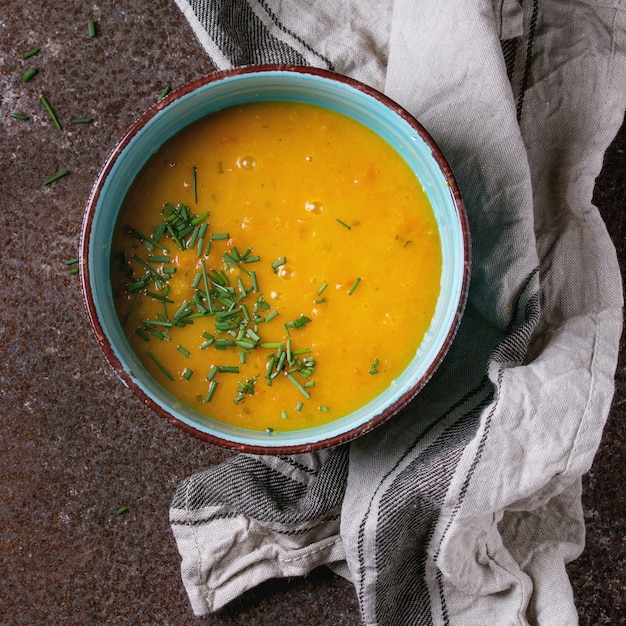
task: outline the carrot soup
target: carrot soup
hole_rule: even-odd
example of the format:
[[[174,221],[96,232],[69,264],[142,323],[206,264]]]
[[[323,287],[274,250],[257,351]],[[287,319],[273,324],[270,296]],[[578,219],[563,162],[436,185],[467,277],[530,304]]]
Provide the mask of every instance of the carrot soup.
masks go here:
[[[271,432],[308,428],[343,417],[367,403],[395,381],[413,358],[430,324],[439,293],[442,261],[437,221],[420,182],[393,147],[368,128],[336,112],[304,103],[260,102],[231,107],[199,120],[176,135],[152,156],[131,187],[118,218],[112,250],[112,280],[116,308],[131,346],[158,382],[182,402],[210,418],[247,429]]]

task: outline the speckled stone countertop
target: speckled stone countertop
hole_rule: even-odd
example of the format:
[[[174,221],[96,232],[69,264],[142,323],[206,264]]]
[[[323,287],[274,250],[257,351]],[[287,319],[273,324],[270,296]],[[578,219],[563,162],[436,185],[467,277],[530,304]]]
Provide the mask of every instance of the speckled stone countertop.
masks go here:
[[[168,510],[175,488],[184,477],[224,458],[228,453],[197,441],[154,416],[116,379],[93,338],[83,306],[78,277],[64,263],[77,255],[83,212],[92,185],[102,163],[122,133],[170,85],[175,88],[213,68],[172,0],[110,0],[87,3],[76,0],[3,0],[0,16],[0,214],[2,280],[0,298],[0,624],[158,624],[357,625],[360,621],[352,585],[322,569],[303,579],[269,582],[252,591],[216,615],[194,619],[180,581],[178,553],[168,524]],[[595,464],[584,480],[584,504],[588,527],[588,547],[569,568],[582,625],[621,624],[626,610],[626,528],[623,486],[626,482],[625,361],[621,356],[614,405]],[[625,209],[626,134],[623,130],[609,151],[595,197],[616,244],[622,265],[626,264]],[[43,94],[59,117],[63,129],[59,132],[40,103]],[[43,182],[66,168],[71,174],[47,187]],[[39,74],[24,84],[21,76],[32,66]],[[38,46],[41,53],[24,61],[21,55]],[[93,124],[73,125],[71,119],[92,117]],[[89,37],[87,23],[97,23],[97,37]],[[14,111],[28,115],[26,122],[9,116]]]

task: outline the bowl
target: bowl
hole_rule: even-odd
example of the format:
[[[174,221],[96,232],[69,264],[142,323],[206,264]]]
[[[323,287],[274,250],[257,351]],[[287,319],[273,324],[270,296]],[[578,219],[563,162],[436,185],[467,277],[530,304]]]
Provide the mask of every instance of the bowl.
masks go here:
[[[91,326],[107,360],[124,384],[159,416],[186,432],[212,444],[249,453],[281,454],[311,451],[347,442],[373,429],[391,418],[414,398],[440,365],[455,335],[464,309],[469,281],[470,243],[467,219],[459,190],[451,170],[442,153],[425,129],[402,107],[373,88],[341,75],[309,67],[255,66],[210,74],[172,92],[145,112],[122,137],[109,156],[96,179],[87,204],[83,225],[80,255],[82,290]],[[440,292],[429,329],[408,367],[377,397],[351,414],[324,425],[306,429],[272,434],[230,426],[201,415],[172,396],[148,373],[126,340],[114,305],[111,280],[111,246],[117,215],[130,185],[154,152],[182,129],[203,117],[232,105],[269,100],[297,101],[325,107],[351,117],[374,131],[396,149],[421,182],[432,205],[439,229],[442,254],[442,268]]]

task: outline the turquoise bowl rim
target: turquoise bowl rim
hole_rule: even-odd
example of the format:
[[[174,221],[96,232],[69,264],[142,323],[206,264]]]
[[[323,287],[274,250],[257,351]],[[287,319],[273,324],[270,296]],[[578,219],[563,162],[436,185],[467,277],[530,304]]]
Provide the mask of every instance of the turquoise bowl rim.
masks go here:
[[[460,324],[467,297],[471,256],[469,227],[461,195],[451,169],[437,145],[420,123],[399,105],[378,91],[353,79],[325,70],[296,66],[263,65],[246,67],[209,74],[172,92],[145,112],[128,130],[110,154],[96,179],[87,204],[82,231],[80,256],[82,291],[92,329],[108,361],[124,384],[158,415],[190,434],[210,443],[249,453],[281,454],[306,452],[347,442],[382,424],[408,404],[429,380],[445,356]],[[352,117],[375,131],[396,149],[418,176],[433,206],[439,227],[443,256],[441,291],[431,326],[409,366],[382,394],[355,412],[325,425],[303,430],[270,433],[237,428],[209,419],[183,404],[162,388],[141,363],[126,340],[113,305],[110,275],[110,243],[119,207],[132,181],[153,153],[178,131],[199,119],[228,106],[262,100],[283,100],[304,102],[329,108]]]

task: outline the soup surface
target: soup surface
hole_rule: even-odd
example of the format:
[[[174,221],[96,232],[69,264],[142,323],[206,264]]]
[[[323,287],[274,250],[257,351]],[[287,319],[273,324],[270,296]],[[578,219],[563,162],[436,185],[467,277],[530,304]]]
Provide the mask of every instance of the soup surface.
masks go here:
[[[302,103],[262,102],[227,108],[184,129],[152,156],[132,186],[119,217],[113,245],[112,282],[117,311],[131,345],[154,378],[181,401],[210,418],[249,429],[271,432],[307,428],[342,417],[365,404],[390,385],[413,358],[431,321],[440,287],[441,253],[436,221],[422,186],[394,149],[365,127],[337,113]]]

